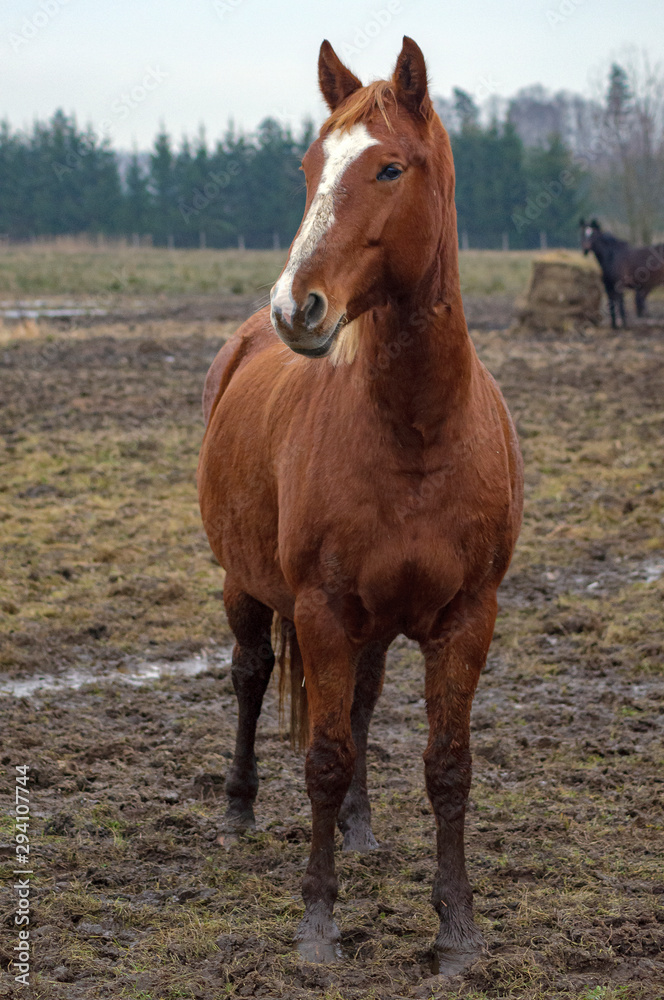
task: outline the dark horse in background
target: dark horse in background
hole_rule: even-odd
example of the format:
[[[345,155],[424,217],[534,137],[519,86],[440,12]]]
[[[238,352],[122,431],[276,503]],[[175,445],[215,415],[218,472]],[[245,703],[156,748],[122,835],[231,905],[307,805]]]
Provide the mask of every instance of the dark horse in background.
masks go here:
[[[459,276],[451,142],[429,98],[425,62],[418,46],[406,37],[392,79],[363,86],[324,41],[319,60],[319,83],[331,113],[303,160],[307,189],[305,215],[267,308],[253,315],[223,347],[208,374],[203,402],[208,424],[198,467],[201,510],[211,547],[225,570],[224,604],[235,639],[232,672],[239,710],[235,756],[226,783],[228,803],[224,826],[231,837],[252,826],[258,783],[254,745],[258,715],[275,659],[269,635],[275,613],[290,646],[292,692],[307,701],[299,729],[308,744],[305,772],[312,813],[311,853],[303,884],[305,913],[297,934],[299,951],[307,960],[328,961],[337,957],[339,933],[332,916],[337,890],[334,859],[336,823],[343,833],[345,850],[375,850],[367,788],[366,752],[369,722],[382,686],[387,648],[400,632],[420,644],[430,736],[424,756],[426,785],[437,823],[437,865],[432,900],[441,920],[436,946],[442,973],[458,972],[482,950],[464,859],[464,818],[471,777],[469,734],[471,702],[493,633],[499,584],[509,564],[521,521],[522,469],[516,434],[498,387],[475,353],[464,317]]]
[[[612,328],[617,328],[615,310],[617,303],[624,328],[626,323],[623,293],[625,289],[634,289],[636,313],[639,318],[645,315],[645,299],[652,288],[664,283],[664,243],[651,246],[635,247],[603,230],[595,218],[588,224],[581,218],[582,236],[582,248],[585,255],[593,251],[601,268],[603,282],[608,296]]]

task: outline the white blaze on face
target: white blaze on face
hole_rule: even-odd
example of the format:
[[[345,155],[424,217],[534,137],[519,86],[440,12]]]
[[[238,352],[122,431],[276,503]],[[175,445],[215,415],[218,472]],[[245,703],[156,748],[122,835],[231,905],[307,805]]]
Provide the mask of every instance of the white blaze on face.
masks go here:
[[[348,166],[368,148],[378,142],[369,132],[364,124],[354,124],[348,131],[334,131],[323,140],[324,164],[318,188],[297,237],[292,245],[287,265],[271,292],[271,304],[280,308],[286,322],[290,323],[296,305],[292,297],[292,281],[301,263],[313,253],[321,238],[334,222],[334,195]]]
[[[586,238],[590,239],[592,237],[593,233],[593,229],[590,227],[586,227],[585,232],[585,234]]]

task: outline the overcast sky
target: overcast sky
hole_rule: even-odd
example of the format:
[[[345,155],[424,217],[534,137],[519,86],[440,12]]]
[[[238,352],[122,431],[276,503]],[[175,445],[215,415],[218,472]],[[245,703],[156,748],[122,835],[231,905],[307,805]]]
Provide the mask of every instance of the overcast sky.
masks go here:
[[[317,52],[322,39],[327,37],[354,72],[365,81],[391,75],[404,33],[412,36],[425,51],[433,94],[448,95],[454,85],[462,87],[481,100],[492,93],[508,97],[522,87],[539,81],[551,90],[567,89],[590,93],[590,83],[628,46],[647,49],[654,61],[664,54],[664,2],[660,0],[393,0],[309,0],[298,4],[267,0],[4,0],[0,6],[0,117],[6,117],[14,127],[24,127],[60,108],[108,135],[116,148],[149,147],[162,120],[176,140],[205,124],[210,141],[222,135],[229,118],[249,130],[269,114],[296,125],[308,114],[319,122],[324,114],[316,83]]]

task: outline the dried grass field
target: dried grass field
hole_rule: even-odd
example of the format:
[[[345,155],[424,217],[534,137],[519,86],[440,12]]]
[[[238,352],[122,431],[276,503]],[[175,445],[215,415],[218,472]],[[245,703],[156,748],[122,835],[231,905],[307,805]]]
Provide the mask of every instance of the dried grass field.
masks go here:
[[[517,554],[501,592],[501,613],[473,714],[474,777],[467,823],[468,868],[489,953],[462,978],[442,983],[433,977],[431,948],[438,921],[428,902],[434,866],[433,817],[425,794],[421,756],[426,738],[422,663],[418,649],[404,639],[394,644],[370,739],[370,788],[380,851],[371,855],[338,854],[343,961],[334,967],[304,965],[293,950],[310,824],[301,757],[290,750],[279,728],[274,688],[270,688],[258,738],[259,773],[258,830],[226,852],[216,842],[235,722],[220,571],[209,552],[196,507],[195,468],[202,433],[200,397],[204,375],[222,340],[266,293],[282,258],[201,251],[96,250],[0,249],[0,308],[40,296],[53,307],[98,306],[105,315],[6,319],[0,330],[0,625],[1,801],[0,996],[71,1000],[249,997],[342,1000],[394,1000],[401,997],[543,1000],[654,1000],[664,997],[664,721],[664,304],[653,297],[651,321],[614,334],[607,328],[535,337],[510,331],[512,301],[528,280],[529,255],[462,255],[465,300],[478,352],[502,386],[518,425],[526,466],[526,515]],[[15,938],[14,765],[31,767],[32,985],[15,984],[10,970]]]

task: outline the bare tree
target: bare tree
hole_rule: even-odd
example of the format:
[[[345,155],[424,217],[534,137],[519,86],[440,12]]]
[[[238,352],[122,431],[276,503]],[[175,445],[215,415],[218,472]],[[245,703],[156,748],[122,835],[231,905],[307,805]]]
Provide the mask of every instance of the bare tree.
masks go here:
[[[647,53],[630,50],[620,63],[614,62],[611,67],[602,110],[602,137],[610,168],[604,179],[607,189],[612,189],[620,200],[632,242],[652,243],[655,231],[664,227],[664,69],[661,63],[652,63]]]

